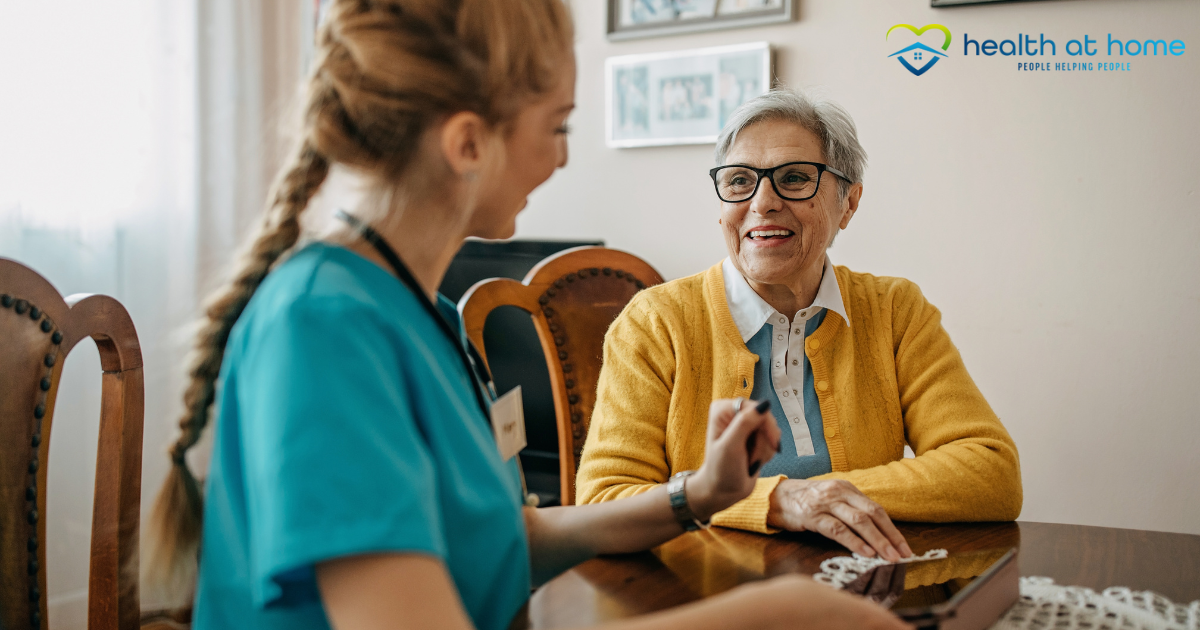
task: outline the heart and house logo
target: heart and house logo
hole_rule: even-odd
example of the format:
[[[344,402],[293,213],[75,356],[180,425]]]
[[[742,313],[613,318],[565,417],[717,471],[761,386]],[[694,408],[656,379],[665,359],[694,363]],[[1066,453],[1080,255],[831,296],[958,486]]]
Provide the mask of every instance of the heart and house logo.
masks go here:
[[[945,26],[938,24],[928,24],[919,28],[909,24],[895,24],[885,33],[885,41],[889,39],[892,32],[898,29],[906,29],[919,38],[924,33],[931,30],[940,31],[944,36],[944,40],[941,46],[941,51],[926,45],[919,40],[892,54],[888,57],[896,57],[903,67],[916,76],[920,76],[932,68],[942,58],[947,56],[943,51],[948,50],[952,39],[951,31]]]

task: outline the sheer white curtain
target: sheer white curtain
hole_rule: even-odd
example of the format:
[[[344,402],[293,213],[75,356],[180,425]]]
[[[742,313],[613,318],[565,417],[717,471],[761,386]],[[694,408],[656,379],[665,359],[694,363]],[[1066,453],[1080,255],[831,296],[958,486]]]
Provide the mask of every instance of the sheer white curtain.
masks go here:
[[[298,87],[311,33],[313,3],[293,0],[125,0],[103,4],[87,0],[59,0],[53,3],[0,2],[0,237],[0,256],[16,259],[45,275],[65,295],[78,292],[112,294],[130,310],[141,340],[146,374],[146,413],[143,467],[143,524],[166,468],[165,445],[174,437],[190,324],[204,295],[220,280],[249,226],[256,221],[284,146],[278,125]],[[86,628],[87,569],[99,402],[99,362],[93,345],[83,342],[66,362],[51,440],[47,544],[51,628]],[[143,589],[143,607],[158,604],[153,589]]]
[[[287,136],[297,115],[296,100],[311,50],[314,8],[312,1],[276,0],[249,2],[242,0],[198,0],[199,44],[199,152],[201,181],[199,189],[198,257],[202,293],[225,278],[228,262],[261,215],[267,192],[292,139]]]

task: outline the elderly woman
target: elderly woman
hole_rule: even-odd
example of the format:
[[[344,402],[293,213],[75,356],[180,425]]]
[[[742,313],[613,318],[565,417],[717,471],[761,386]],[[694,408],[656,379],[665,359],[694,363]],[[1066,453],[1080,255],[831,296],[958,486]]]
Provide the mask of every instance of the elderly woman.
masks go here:
[[[706,420],[712,400],[739,397],[768,402],[783,435],[780,452],[763,465],[752,495],[713,516],[711,523],[766,533],[782,530],[816,531],[863,555],[897,559],[912,553],[891,521],[988,521],[1016,519],[1023,501],[1016,445],[970,377],[935,308],[911,281],[856,272],[832,264],[826,252],[839,231],[847,228],[860,204],[865,156],[851,118],[840,106],[779,88],[747,103],[734,113],[717,141],[714,180],[729,257],[706,271],[641,292],[615,321],[606,337],[597,401],[577,478],[578,503],[600,502],[641,493],[700,467],[704,460]],[[906,444],[916,457],[904,457]]]

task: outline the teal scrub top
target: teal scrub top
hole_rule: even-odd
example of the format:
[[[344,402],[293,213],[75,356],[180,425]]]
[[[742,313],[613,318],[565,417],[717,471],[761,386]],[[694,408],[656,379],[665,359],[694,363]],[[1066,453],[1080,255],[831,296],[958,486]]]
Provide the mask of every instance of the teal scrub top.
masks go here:
[[[470,389],[477,386],[448,338],[398,278],[348,249],[316,242],[295,253],[267,276],[230,333],[218,383],[213,454],[208,477],[194,626],[199,630],[245,628],[301,630],[330,628],[316,585],[314,567],[324,560],[369,553],[414,553],[443,561],[476,628],[503,630],[530,595],[531,582],[528,547],[521,511],[521,489],[515,460],[502,462],[489,424]],[[462,329],[453,305],[441,297],[439,307],[457,331]]]

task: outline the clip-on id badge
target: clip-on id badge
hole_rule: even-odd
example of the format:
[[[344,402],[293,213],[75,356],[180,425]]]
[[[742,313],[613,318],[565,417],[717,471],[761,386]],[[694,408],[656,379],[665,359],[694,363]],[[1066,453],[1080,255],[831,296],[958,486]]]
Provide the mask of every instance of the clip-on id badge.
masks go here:
[[[527,443],[524,418],[521,387],[518,385],[502,396],[495,400],[491,406],[491,423],[500,455],[503,461],[508,461],[526,447]]]

